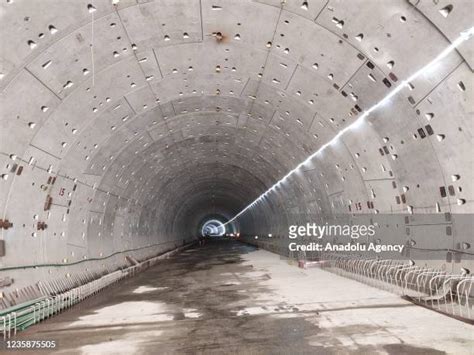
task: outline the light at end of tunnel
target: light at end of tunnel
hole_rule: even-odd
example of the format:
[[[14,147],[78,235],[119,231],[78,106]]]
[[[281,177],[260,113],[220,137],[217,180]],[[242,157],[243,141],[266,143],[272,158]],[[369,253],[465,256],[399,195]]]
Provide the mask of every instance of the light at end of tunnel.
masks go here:
[[[204,236],[215,236],[219,237],[225,235],[226,229],[224,224],[220,221],[216,219],[212,219],[207,221],[203,224],[203,225],[201,229],[201,235]]]

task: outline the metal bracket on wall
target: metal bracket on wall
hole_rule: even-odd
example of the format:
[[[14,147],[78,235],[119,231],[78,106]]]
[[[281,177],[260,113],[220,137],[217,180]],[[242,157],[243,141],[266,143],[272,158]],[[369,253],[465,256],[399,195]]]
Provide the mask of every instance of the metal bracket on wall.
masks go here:
[[[37,230],[44,230],[49,226],[45,223],[47,222],[43,222],[39,221],[37,224]]]
[[[0,229],[4,229],[6,230],[12,227],[13,227],[13,223],[11,223],[8,219],[2,220],[4,219],[0,219]]]
[[[51,195],[47,195],[46,200],[44,206],[44,211],[48,211],[51,207],[52,203],[52,199]]]

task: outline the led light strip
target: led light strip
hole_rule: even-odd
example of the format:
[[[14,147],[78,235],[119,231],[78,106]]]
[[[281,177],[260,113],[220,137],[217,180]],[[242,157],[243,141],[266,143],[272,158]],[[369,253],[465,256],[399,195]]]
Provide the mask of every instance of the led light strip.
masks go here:
[[[343,134],[361,124],[364,120],[371,113],[382,106],[398,93],[410,83],[429,70],[432,66],[436,64],[457,48],[458,46],[472,37],[474,33],[474,26],[464,31],[463,31],[457,39],[430,62],[406,79],[404,80],[381,100],[367,110],[358,118],[354,122],[338,132],[331,140],[323,145],[315,152],[309,156],[267,190],[233,217],[223,224],[224,226],[234,221],[251,208],[253,207],[265,197],[288,179],[292,175],[298,171],[320,153],[332,144],[336,142]]]

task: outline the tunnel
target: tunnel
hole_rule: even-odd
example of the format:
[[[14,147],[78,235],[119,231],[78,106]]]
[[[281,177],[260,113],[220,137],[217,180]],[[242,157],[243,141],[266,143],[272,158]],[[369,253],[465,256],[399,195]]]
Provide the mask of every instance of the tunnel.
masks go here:
[[[471,354],[474,348],[474,235],[473,138],[474,2],[466,0],[0,0],[0,333],[5,351],[28,347],[52,353],[77,354],[252,354]]]

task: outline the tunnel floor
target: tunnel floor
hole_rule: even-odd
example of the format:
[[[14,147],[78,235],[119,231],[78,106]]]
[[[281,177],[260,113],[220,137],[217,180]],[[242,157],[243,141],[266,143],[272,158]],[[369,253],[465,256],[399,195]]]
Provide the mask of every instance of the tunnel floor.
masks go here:
[[[194,247],[161,262],[152,268],[132,278],[111,287],[65,312],[18,335],[17,339],[57,340],[56,354],[212,354],[225,353],[254,354],[441,354],[470,354],[474,346],[472,326],[409,303],[394,295],[318,269],[301,270],[276,255],[230,240],[212,241],[203,247]]]

